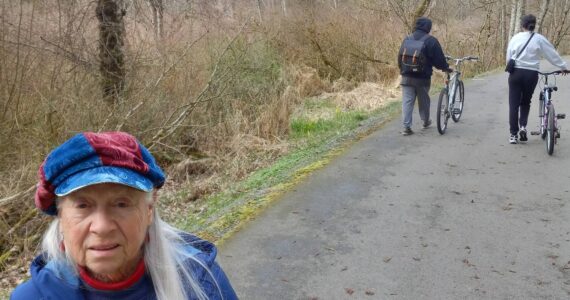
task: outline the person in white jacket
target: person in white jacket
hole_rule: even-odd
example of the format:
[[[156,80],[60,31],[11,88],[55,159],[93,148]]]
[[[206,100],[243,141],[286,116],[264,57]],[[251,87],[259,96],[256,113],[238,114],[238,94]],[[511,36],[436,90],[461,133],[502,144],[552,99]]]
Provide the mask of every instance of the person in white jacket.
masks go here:
[[[540,66],[540,60],[544,58],[561,70],[568,72],[567,64],[560,56],[553,46],[543,35],[534,32],[536,24],[536,17],[531,14],[521,17],[521,23],[522,31],[513,36],[508,45],[506,56],[507,64],[509,59],[515,59],[515,71],[510,74],[508,79],[509,89],[509,113],[510,133],[509,144],[517,144],[520,136],[520,141],[528,141],[526,129],[532,96],[538,81],[538,73]],[[528,45],[523,49],[528,40]]]

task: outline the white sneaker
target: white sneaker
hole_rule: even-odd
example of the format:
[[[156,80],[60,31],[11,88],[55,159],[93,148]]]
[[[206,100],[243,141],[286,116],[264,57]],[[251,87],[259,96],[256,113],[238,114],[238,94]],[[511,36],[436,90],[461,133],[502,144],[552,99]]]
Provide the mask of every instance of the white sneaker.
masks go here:
[[[509,139],[509,143],[512,144],[516,144],[518,143],[518,139],[517,135],[511,135]]]
[[[520,137],[520,141],[528,141],[527,135],[527,131],[525,127],[521,127],[519,133]]]

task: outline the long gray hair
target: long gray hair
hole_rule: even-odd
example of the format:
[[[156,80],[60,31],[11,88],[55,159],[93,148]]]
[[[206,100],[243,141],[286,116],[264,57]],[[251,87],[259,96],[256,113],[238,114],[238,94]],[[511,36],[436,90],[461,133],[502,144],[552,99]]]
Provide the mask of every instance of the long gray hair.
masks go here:
[[[208,266],[203,263],[185,250],[188,244],[183,238],[180,231],[163,221],[160,217],[156,205],[153,210],[153,221],[149,227],[149,242],[145,243],[143,247],[146,270],[151,276],[155,292],[158,300],[181,299],[189,299],[188,290],[192,291],[195,297],[201,300],[207,300],[208,297],[187,266],[190,260],[202,266],[211,277],[222,299],[223,295],[219,286]],[[77,272],[76,264],[68,253],[60,248],[63,239],[59,227],[59,217],[56,217],[51,223],[42,240],[42,248],[46,261],[52,261],[57,264],[63,265]],[[148,198],[149,205],[152,200],[152,191]]]

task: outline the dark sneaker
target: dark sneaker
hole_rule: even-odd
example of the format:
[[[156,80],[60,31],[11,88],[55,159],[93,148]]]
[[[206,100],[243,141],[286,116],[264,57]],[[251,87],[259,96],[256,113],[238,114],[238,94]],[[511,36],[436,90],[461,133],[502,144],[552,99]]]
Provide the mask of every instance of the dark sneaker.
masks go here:
[[[512,144],[516,144],[518,143],[518,139],[517,135],[511,135],[509,139],[509,143]]]
[[[407,127],[400,133],[404,136],[412,135],[414,132],[410,129],[412,128]]]
[[[520,140],[521,141],[528,141],[527,135],[527,131],[525,127],[522,127],[519,132]]]
[[[432,123],[432,121],[430,120],[428,120],[424,122],[422,128],[425,129],[429,127]]]

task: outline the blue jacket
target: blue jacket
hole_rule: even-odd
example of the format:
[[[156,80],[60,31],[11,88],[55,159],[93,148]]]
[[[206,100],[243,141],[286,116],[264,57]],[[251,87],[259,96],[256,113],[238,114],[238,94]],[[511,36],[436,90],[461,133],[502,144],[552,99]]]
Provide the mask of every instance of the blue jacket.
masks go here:
[[[433,67],[444,71],[449,69],[449,65],[446,60],[445,55],[439,42],[435,37],[429,36],[425,41],[425,52],[424,54],[427,60],[423,73],[415,75],[405,75],[408,77],[420,78],[427,79],[431,79],[433,72]],[[416,23],[415,30],[412,35],[414,39],[418,40],[431,31],[432,23],[428,18],[422,17],[417,20]]]
[[[95,299],[99,300],[114,299],[127,299],[138,300],[143,299],[154,300],[156,296],[150,275],[146,273],[141,279],[132,286],[124,290],[116,291],[108,291],[96,290],[85,283],[71,270],[57,266],[52,262],[46,262],[42,254],[34,259],[31,265],[31,279],[17,286],[9,298],[13,300],[50,299]],[[222,297],[207,270],[197,263],[192,261],[188,262],[189,267],[201,285],[209,299],[220,299],[231,300],[238,299],[227,277],[215,260],[217,253],[216,247],[211,243],[188,234],[183,234],[184,239],[188,242],[187,250],[209,268],[221,289]],[[192,294],[189,299],[197,299]]]

